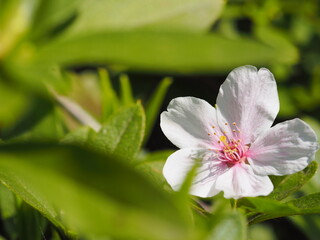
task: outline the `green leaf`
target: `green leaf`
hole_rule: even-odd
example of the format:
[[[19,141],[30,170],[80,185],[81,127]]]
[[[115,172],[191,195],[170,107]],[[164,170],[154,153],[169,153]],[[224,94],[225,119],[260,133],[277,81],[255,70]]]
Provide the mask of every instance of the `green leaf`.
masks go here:
[[[120,95],[122,102],[122,104],[125,106],[134,103],[134,99],[132,95],[132,90],[128,76],[129,75],[123,74],[121,74],[120,77]]]
[[[81,127],[75,130],[70,132],[66,135],[64,137],[61,141],[61,143],[65,144],[83,146],[87,146],[88,144],[89,136],[92,135],[96,134],[96,132],[91,128],[87,126],[83,126],[85,127]]]
[[[318,240],[320,234],[320,230],[318,226],[320,225],[320,215],[318,214],[314,214],[316,215],[308,215],[292,216],[291,215],[290,220],[294,222],[306,235],[310,240]]]
[[[17,200],[14,194],[5,187],[4,185],[0,184],[0,207],[1,219],[3,226],[3,228],[6,233],[10,238],[15,239],[17,236],[17,225],[16,221],[15,216],[17,213],[17,204],[18,206]]]
[[[308,167],[307,167],[303,170],[294,174],[285,176],[272,176],[271,179],[272,179],[274,184],[276,183],[276,184],[275,188],[271,194],[266,197],[271,199],[278,200],[282,200],[289,196],[290,194],[295,192],[298,190],[305,184],[313,177],[317,170],[317,166],[318,166],[317,162],[314,161],[310,163]]]
[[[168,89],[172,83],[172,79],[170,78],[164,78],[157,87],[156,89],[149,100],[146,107],[146,126],[144,142],[146,142],[154,126],[156,120],[159,114],[160,108],[162,104],[164,98],[168,90]]]
[[[157,151],[149,153],[148,153],[138,159],[139,161],[137,165],[137,169],[139,170],[157,184],[162,188],[166,188],[167,190],[171,190],[171,189],[168,185],[162,173],[164,164],[167,159],[174,151],[172,150],[159,150],[161,151]]]
[[[47,223],[48,223],[46,219],[37,211],[24,202],[22,202],[17,213],[18,213],[17,218],[17,222],[18,222],[17,226],[18,234],[19,238],[23,238],[25,240],[41,240],[43,239],[43,235],[46,229]]]
[[[3,139],[8,139],[19,136],[19,135],[24,134],[33,129],[38,127],[37,124],[43,121],[48,115],[52,113],[53,109],[53,104],[47,99],[34,97],[28,100],[28,104],[21,115],[19,120],[18,120],[11,126],[5,129],[3,129],[1,135]],[[49,132],[52,125],[48,129],[44,129],[45,131],[49,130]],[[52,131],[55,132],[55,130]]]
[[[247,226],[245,216],[239,211],[234,210],[234,211],[218,215],[219,216],[213,216],[215,217],[215,221],[213,223],[212,229],[209,236],[205,239],[208,240],[246,240],[247,238]]]
[[[140,149],[143,137],[145,120],[143,109],[140,103],[126,107],[111,115],[98,132],[96,132],[89,127],[82,127],[66,135],[61,141],[62,143],[73,144],[83,146],[99,152],[108,154],[112,153],[125,159],[132,160]]]
[[[22,178],[13,171],[12,170],[14,169],[4,168],[2,166],[0,162],[0,179],[1,183],[24,200],[26,202],[32,206],[40,212],[49,220],[55,225],[63,230],[64,228],[58,217],[58,214],[56,210],[48,200],[48,198],[42,195],[37,192],[32,190],[28,184],[24,182],[23,178]],[[6,158],[2,152],[0,155],[3,155],[3,160]]]
[[[260,43],[248,38],[228,39],[216,34],[201,35],[189,34],[178,34],[176,33],[166,34],[142,32],[103,32],[95,34],[85,35],[76,38],[62,39],[55,41],[41,48],[31,61],[35,65],[47,63],[61,64],[62,66],[79,65],[91,63],[100,64],[113,64],[126,66],[133,70],[153,71],[158,72],[160,71],[178,73],[210,73],[220,71],[228,71],[235,67],[249,63],[253,63],[257,65],[270,65],[270,61],[274,63],[278,63],[283,62],[290,63],[291,59],[283,58],[283,53],[282,51]],[[83,51],[83,49],[90,49],[90,51]]]
[[[102,125],[101,129],[98,133],[90,134],[88,142],[93,148],[102,152],[110,153],[114,153],[114,154],[130,160],[135,157],[139,150],[140,149],[144,134],[145,121],[145,117],[143,109],[140,103],[127,107],[121,110],[113,115]]]
[[[41,212],[53,222],[58,218],[51,209],[52,204],[59,210],[59,217],[68,230],[72,229],[84,236],[94,236],[126,239],[130,238],[143,239],[194,239],[188,220],[178,204],[169,195],[157,188],[144,177],[130,167],[123,161],[119,161],[113,156],[102,156],[78,147],[72,147],[57,145],[22,145],[0,146],[0,180],[27,202]]]
[[[23,93],[7,86],[4,84],[4,80],[0,78],[0,101],[3,103],[0,109],[0,124],[2,128],[7,127],[11,125],[19,119],[24,112],[26,108],[30,102],[30,99]]]
[[[311,194],[306,196],[283,203],[270,199],[260,197],[254,198],[246,198],[252,205],[251,211],[255,212],[260,214],[252,215],[251,213],[251,218],[250,223],[256,223],[267,220],[280,217],[296,215],[313,214],[320,214],[320,193]]]
[[[102,106],[102,122],[105,122],[110,115],[115,112],[117,108],[119,105],[119,100],[114,90],[108,73],[107,70],[100,68],[98,71],[101,84]]]
[[[150,162],[162,161],[166,161],[166,160],[169,156],[175,152],[175,150],[157,150],[159,151],[155,151],[148,153],[141,154],[143,155],[139,157],[139,161],[143,163]]]
[[[151,1],[145,0],[123,0],[119,1],[115,0],[83,0],[79,6],[79,15],[76,20],[75,24],[71,26],[70,33],[72,34],[87,33],[88,31],[95,32],[106,30],[119,30],[142,29],[156,31],[185,31],[200,32],[208,30],[221,11],[224,1],[220,0],[155,0]]]
[[[75,16],[77,10],[78,4],[83,0],[71,0],[67,1],[61,0],[41,0],[39,5],[33,18],[32,24],[30,32],[32,38],[36,39],[40,37],[50,37],[60,30],[64,29],[64,25],[70,24]]]
[[[320,209],[320,193],[315,193],[296,199],[292,200],[287,203],[292,204],[296,207],[300,209],[304,209],[304,212],[307,213],[319,213]]]

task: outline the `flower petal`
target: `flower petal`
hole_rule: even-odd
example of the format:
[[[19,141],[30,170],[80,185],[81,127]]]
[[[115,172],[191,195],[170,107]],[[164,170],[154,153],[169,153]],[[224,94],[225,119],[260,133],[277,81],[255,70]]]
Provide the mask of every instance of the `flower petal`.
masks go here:
[[[272,74],[268,69],[264,68],[259,69],[259,72],[254,66],[244,66],[235,69],[229,74],[225,82],[221,85],[217,100],[217,111],[230,123],[236,122],[237,125],[241,132],[242,137],[249,143],[253,141],[260,133],[269,128],[270,128],[279,110],[279,102],[276,83]]]
[[[227,170],[227,166],[214,158],[215,154],[211,151],[204,149],[196,149],[186,148],[177,151],[171,155],[170,155],[165,164],[163,170],[163,174],[170,186],[176,191],[178,191],[183,183],[188,173],[198,160],[202,161],[199,168],[198,167],[197,173],[193,181],[193,184],[190,191],[190,194],[201,197],[210,197],[215,195],[220,191],[215,188],[215,182],[217,177]]]
[[[199,148],[209,148],[212,144],[211,136],[209,135],[212,130],[212,126],[216,124],[216,110],[208,103],[204,100],[192,97],[181,97],[173,99],[170,103],[168,107],[168,111],[164,111],[161,115],[161,120],[160,125],[163,132],[170,141],[175,145],[180,148],[186,148],[190,147]]]
[[[248,159],[255,172],[261,175],[285,175],[294,173],[304,169],[313,159],[314,155],[318,148],[317,137],[315,133],[308,124],[299,119],[294,119],[276,125],[262,135],[258,137],[256,141],[250,146],[250,155]]]
[[[255,174],[252,169],[250,165],[244,164],[236,164],[223,174],[219,176],[216,182],[216,188],[224,192],[224,198],[232,198],[237,199],[245,197],[265,196],[272,192],[273,186],[271,181],[268,176],[260,176]]]

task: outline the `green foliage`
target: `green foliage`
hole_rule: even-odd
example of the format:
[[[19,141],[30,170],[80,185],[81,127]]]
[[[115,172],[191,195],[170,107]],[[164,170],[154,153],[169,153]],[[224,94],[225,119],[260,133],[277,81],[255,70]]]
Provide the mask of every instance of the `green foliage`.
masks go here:
[[[260,214],[253,215],[250,221],[251,224],[256,223],[270,219],[293,215],[314,214],[320,214],[320,193],[316,193],[312,194],[306,196],[283,203],[269,199],[265,198],[246,198],[252,205],[254,211]]]
[[[216,216],[215,215],[216,218],[214,222],[213,221],[212,229],[209,235],[206,239],[207,240],[213,240],[217,239],[222,240],[243,240],[247,239],[247,231],[246,220],[244,214],[239,211],[235,210],[233,210],[233,211]]]
[[[244,1],[202,0],[68,0],[0,0],[0,145],[0,239],[13,240],[22,239],[29,240],[101,239],[200,240],[247,239],[247,225],[275,218],[297,215],[291,219],[313,240],[319,239],[320,211],[319,174],[316,174],[319,157],[302,171],[291,175],[271,178],[275,188],[269,196],[243,199],[229,202],[220,195],[207,200],[190,197],[188,193],[198,165],[190,171],[180,191],[174,194],[162,174],[163,165],[174,150],[160,150],[150,151],[148,143],[169,88],[172,84],[171,97],[182,93],[171,80],[178,77],[175,83],[184,80],[193,81],[206,75],[217,83],[198,81],[204,99],[206,90],[211,94],[219,84],[221,74],[241,65],[251,64],[270,68],[278,81],[281,106],[280,118],[302,116],[316,131],[319,137],[320,70],[319,35],[319,7],[317,1],[282,1],[278,0]],[[152,95],[147,92],[147,84],[137,82],[147,80],[151,82]],[[161,139],[152,139],[160,148]]]
[[[116,111],[116,110],[119,105],[119,101],[115,92],[112,86],[112,84],[109,76],[107,71],[104,69],[99,69],[99,75],[101,83],[101,87],[102,99],[101,98],[102,106],[102,120],[103,122],[107,120],[107,119],[112,113]]]
[[[31,64],[48,63],[48,66],[54,62],[63,66],[87,64],[91,62],[103,64],[111,62],[118,65],[122,65],[137,70],[160,72],[187,73],[208,73],[232,68],[250,62],[255,62],[259,65],[266,64],[271,60],[284,63],[293,63],[297,57],[296,51],[285,52],[247,38],[241,38],[233,40],[228,39],[218,34],[214,34],[200,35],[175,33],[167,34],[162,34],[150,32],[105,32],[107,31],[70,38],[60,39],[40,49],[35,55]],[[90,51],[82,51],[80,50],[90,48]],[[283,54],[289,56],[288,58],[283,58]],[[253,55],[249,52],[255,52],[258,54]]]
[[[159,113],[161,105],[168,90],[168,89],[172,83],[172,79],[170,78],[164,78],[157,87],[152,96],[149,100],[147,105],[146,108],[146,130],[144,142],[145,140],[146,142],[154,126],[155,121]]]
[[[124,30],[139,29],[155,31],[167,31],[200,32],[208,30],[213,22],[218,16],[223,5],[223,0],[187,0],[183,1],[179,0],[155,0],[151,2],[147,0],[138,0],[134,1],[126,0],[121,1],[111,0],[97,1],[99,0],[81,0],[79,8],[79,16],[76,22],[71,28],[71,34],[82,34],[88,31],[95,32],[101,31],[106,29],[110,31],[119,30]]]
[[[118,237],[126,237],[135,236],[147,239],[186,239],[189,232],[183,212],[179,211],[180,207],[176,205],[172,198],[150,183],[127,165],[115,159],[115,157],[98,155],[80,148],[55,145],[23,145],[1,146],[1,181],[24,200],[37,209],[60,228],[59,218],[69,229],[76,230],[87,235],[108,235]],[[52,209],[52,205],[64,211],[58,213]]]
[[[137,104],[123,109],[117,113],[109,117],[107,121],[102,125],[100,130],[97,132],[89,128],[82,128],[68,134],[62,141],[66,143],[74,143],[89,147],[103,153],[112,153],[116,155],[127,159],[132,160],[138,152],[140,148],[144,134],[145,117],[141,104]]]
[[[276,200],[280,200],[284,199],[290,195],[290,194],[295,192],[298,190],[313,177],[317,170],[317,166],[318,166],[317,162],[314,161],[310,163],[308,167],[301,171],[297,173],[291,175],[283,176],[271,176],[271,178],[275,187],[274,191],[269,195],[268,194],[268,198]]]

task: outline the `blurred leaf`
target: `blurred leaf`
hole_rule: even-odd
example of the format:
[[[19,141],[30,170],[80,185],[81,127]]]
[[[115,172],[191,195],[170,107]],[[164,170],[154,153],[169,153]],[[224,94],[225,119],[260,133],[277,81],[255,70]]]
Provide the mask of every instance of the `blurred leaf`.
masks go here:
[[[9,139],[15,137],[16,137],[31,130],[49,114],[52,112],[53,108],[52,102],[46,99],[35,97],[30,99],[27,106],[19,120],[14,125],[9,128],[3,129],[1,133],[1,137],[4,139]]]
[[[175,152],[175,150],[157,150],[159,151],[155,151],[148,153],[144,154],[138,158],[143,163],[148,162],[165,161],[169,156]]]
[[[137,169],[144,173],[144,174],[150,178],[156,183],[163,188],[168,186],[166,181],[162,173],[163,167],[167,158],[175,151],[171,150],[158,150],[160,151],[156,151],[145,154],[141,157],[142,156],[139,157],[138,161]],[[171,187],[166,189],[171,190]]]
[[[98,71],[100,79],[101,85],[102,101],[102,122],[105,122],[110,115],[115,112],[119,104],[119,100],[112,86],[107,70],[100,68]]]
[[[0,111],[0,125],[3,129],[3,127],[7,127],[18,121],[28,105],[29,101],[30,101],[26,95],[22,92],[9,87],[4,84],[2,79],[0,79],[0,101],[6,104],[1,104]]]
[[[193,239],[192,230],[187,225],[188,221],[178,205],[166,194],[152,184],[145,178],[132,169],[122,161],[117,161],[114,156],[101,156],[77,147],[73,147],[54,145],[27,145],[0,146],[0,178],[6,185],[34,207],[38,209],[51,220],[55,220],[54,214],[49,214],[47,209],[51,209],[51,203],[59,209],[61,219],[69,228],[77,230],[85,236],[110,236],[125,239],[131,238],[152,239]],[[50,202],[42,201],[50,198]]]
[[[291,94],[290,95],[290,90],[286,87],[278,87],[279,99],[280,103],[280,107],[279,116],[286,117],[292,117],[297,116],[297,115],[299,111],[298,107],[294,103],[294,101]]]
[[[154,126],[155,122],[158,117],[161,105],[168,90],[168,89],[172,83],[172,79],[170,78],[164,78],[157,87],[156,89],[149,100],[146,107],[146,125],[144,142],[146,142],[148,139]]]
[[[17,200],[14,194],[5,187],[4,185],[0,184],[0,207],[1,219],[5,233],[12,239],[16,239],[17,237],[17,223],[15,217],[17,213],[17,207],[18,205]]]
[[[216,216],[210,234],[206,239],[207,240],[246,240],[247,238],[247,226],[245,217],[240,211],[234,210],[233,211],[226,213],[225,214]]]
[[[93,129],[88,126],[84,126],[72,131],[65,135],[61,141],[61,143],[65,144],[83,146],[88,146],[88,144],[89,136],[92,135],[96,134],[96,133]]]
[[[1,184],[0,185],[0,207],[1,211],[0,211],[2,220],[3,219],[6,219],[12,217],[16,214],[16,206],[17,204],[16,199],[12,192],[9,191],[6,187]]]
[[[125,106],[134,103],[134,99],[132,95],[132,90],[128,76],[129,75],[123,74],[121,74],[120,77],[120,95],[122,102],[122,104]]]
[[[5,60],[1,62],[0,69],[1,73],[5,76],[7,81],[18,89],[22,87],[24,92],[28,92],[35,93],[43,97],[48,97],[47,85],[49,85],[55,88],[66,89],[66,83],[58,66],[54,64],[49,64],[42,62],[35,64],[32,63],[36,49],[36,45],[29,43],[23,43],[18,45],[14,52],[11,53]]]
[[[167,186],[167,182],[162,173],[162,171],[165,161],[154,161],[150,162],[145,162],[137,166],[137,169],[159,186],[159,187],[164,188]],[[169,189],[171,188],[166,188]]]
[[[79,15],[76,20],[75,24],[70,29],[71,34],[87,33],[89,31],[94,32],[106,30],[118,30],[145,29],[155,31],[185,31],[200,32],[208,30],[221,11],[224,1],[220,0],[155,0],[151,1],[147,0],[124,0],[120,1],[114,0],[82,0],[79,6]]]
[[[318,104],[316,100],[315,102],[314,96],[311,95],[310,91],[306,89],[303,85],[296,85],[291,89],[290,93],[294,99],[295,100],[295,104],[300,108],[306,110],[311,110],[318,106]],[[300,100],[303,99],[303,101]]]
[[[290,195],[298,190],[305,184],[313,177],[317,170],[318,165],[317,162],[313,161],[309,164],[310,165],[303,170],[294,174],[283,176],[270,176],[270,177],[273,181],[273,183],[276,183],[275,188],[271,194],[266,197],[268,198],[280,201],[284,199]]]
[[[199,169],[200,162],[196,160],[195,164],[192,167],[188,172],[178,192],[177,191],[177,196],[180,200],[182,203],[188,201],[189,193],[193,183],[193,181],[197,173],[198,167]]]
[[[24,180],[13,171],[8,168],[3,168],[0,162],[0,179],[1,183],[5,185],[9,189],[20,197],[26,202],[39,211],[48,219],[55,225],[63,230],[63,226],[58,218],[58,214],[46,197],[33,190]],[[2,161],[4,159],[4,154],[0,154],[3,155]]]
[[[145,117],[143,109],[140,103],[132,105],[123,109],[109,117],[107,121],[103,124],[99,132],[95,134],[90,134],[88,143],[94,148],[102,152],[113,153],[126,159],[132,159],[138,152],[141,146],[144,134],[145,122]]]
[[[71,0],[67,1],[61,0],[41,0],[36,12],[35,17],[34,15],[33,20],[31,32],[32,38],[36,38],[43,37],[47,34],[49,37],[59,30],[65,24],[67,25],[69,21],[71,21],[73,17],[75,17],[76,12],[78,5],[83,0]]]
[[[319,239],[320,231],[319,227],[320,225],[320,216],[319,214],[315,214],[313,215],[309,215],[291,216],[290,218],[296,225],[298,227],[305,233],[309,240],[317,240]]]
[[[299,59],[299,53],[297,48],[291,42],[289,37],[287,37],[285,33],[281,31],[274,27],[257,25],[255,29],[255,33],[258,38],[263,42],[271,46],[275,49],[282,52],[283,56],[283,62],[291,63],[296,63]]]
[[[248,235],[249,235],[248,239],[251,240],[258,240],[256,239],[263,240],[277,240],[277,238],[271,226],[270,226],[266,224],[257,224],[250,226],[248,230],[249,230]]]
[[[61,116],[57,110],[57,109],[53,108],[53,109],[30,129],[18,136],[10,139],[10,141],[51,141],[49,142],[61,140],[60,139],[64,136],[66,130]]]
[[[278,49],[273,48],[247,38],[229,39],[213,34],[204,35],[184,34],[167,34],[139,32],[105,32],[103,33],[93,34],[75,38],[63,39],[58,40],[40,49],[32,61],[34,65],[49,63],[57,63],[66,66],[71,65],[94,64],[115,64],[127,66],[134,70],[194,73],[198,72],[205,73],[230,70],[231,68],[246,64],[253,62],[257,65],[270,65],[270,62],[276,63],[285,62],[292,62],[291,59],[283,58],[284,52]],[[90,49],[90,51],[83,51],[83,49]]]
[[[23,238],[25,240],[42,240],[46,228],[47,222],[45,218],[38,212],[34,209],[24,202],[23,201],[19,207],[18,215],[17,216],[18,220],[17,229],[19,238]]]
[[[30,24],[34,8],[38,5],[38,0],[9,0],[11,1],[6,1],[0,5],[0,60],[2,60],[15,46],[26,32]]]

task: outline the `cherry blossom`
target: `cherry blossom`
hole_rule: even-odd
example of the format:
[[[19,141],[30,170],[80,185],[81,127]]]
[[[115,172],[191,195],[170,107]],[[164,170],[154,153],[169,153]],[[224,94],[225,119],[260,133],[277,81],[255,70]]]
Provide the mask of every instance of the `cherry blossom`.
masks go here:
[[[172,100],[167,109],[161,115],[161,129],[167,138],[180,149],[168,157],[163,170],[164,177],[174,190],[179,190],[188,172],[198,162],[199,166],[191,188],[190,193],[200,197],[211,197],[223,191],[224,197],[237,199],[243,197],[266,196],[273,190],[273,184],[267,175],[289,175],[304,169],[313,159],[318,147],[316,135],[309,125],[297,118],[277,124],[271,127],[279,110],[279,102],[276,83],[273,74],[266,68],[257,69],[252,66],[244,66],[235,69],[229,74],[225,82],[221,85],[217,99],[215,108],[205,101],[194,97],[179,97]]]

